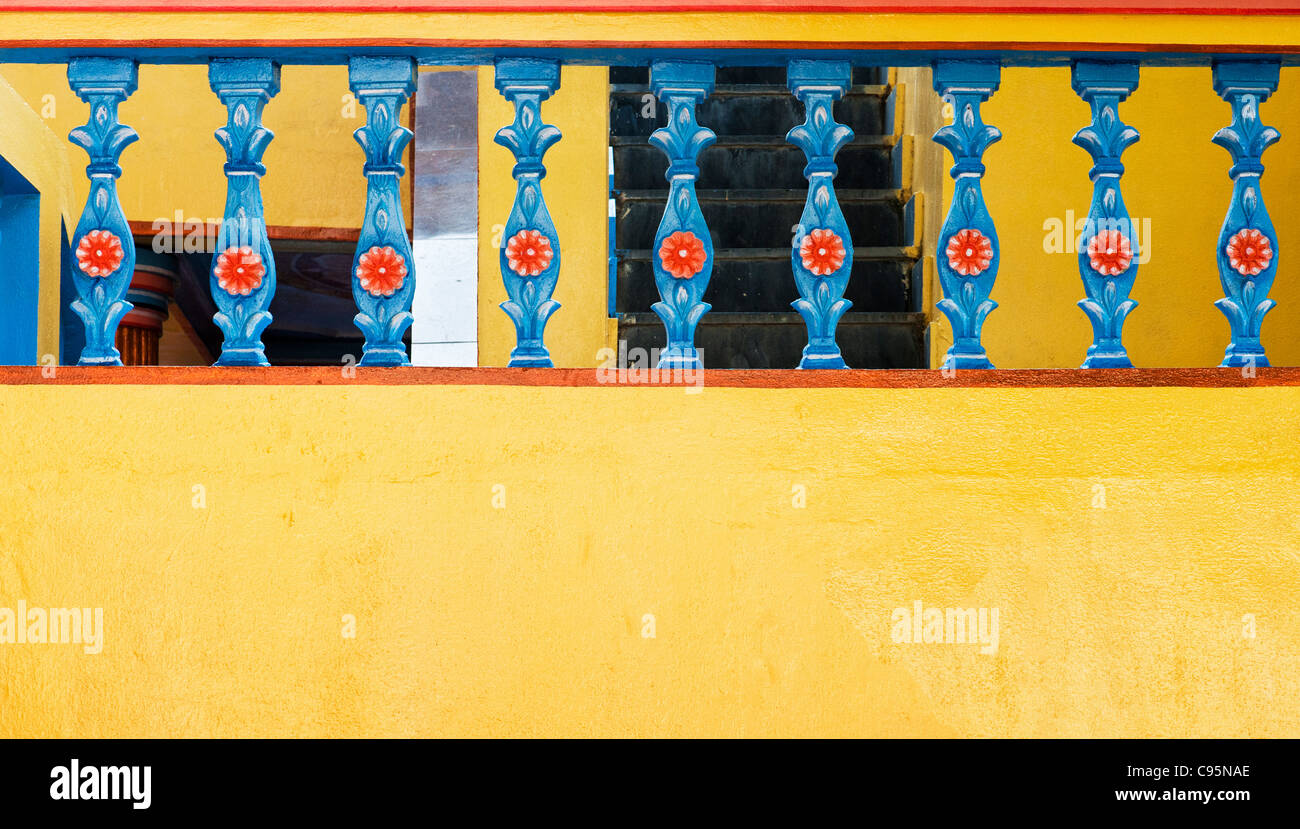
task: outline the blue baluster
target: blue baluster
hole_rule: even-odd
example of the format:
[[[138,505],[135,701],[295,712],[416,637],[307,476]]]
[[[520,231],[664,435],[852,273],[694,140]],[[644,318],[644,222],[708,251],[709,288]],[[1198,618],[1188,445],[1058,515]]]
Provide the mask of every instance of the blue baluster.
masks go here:
[[[1218,241],[1217,263],[1225,296],[1214,303],[1230,321],[1231,338],[1221,366],[1250,367],[1270,365],[1259,337],[1264,315],[1277,303],[1267,296],[1277,272],[1278,239],[1260,191],[1260,181],[1264,168],[1260,159],[1264,150],[1281,138],[1279,131],[1262,123],[1257,108],[1279,86],[1279,63],[1275,61],[1216,61],[1213,68],[1214,90],[1233,107],[1233,123],[1217,132],[1212,141],[1228,150],[1234,162],[1228,173],[1233,182],[1233,194]]]
[[[122,171],[118,161],[123,149],[139,138],[134,130],[117,122],[117,108],[137,87],[137,63],[125,58],[81,57],[68,61],[68,82],[78,97],[89,105],[90,115],[86,125],[72,130],[68,140],[84,149],[91,160],[86,169],[90,184],[88,199],[70,244],[77,260],[71,272],[78,296],[70,305],[84,322],[86,339],[78,365],[122,365],[120,352],[115,345],[116,331],[121,320],[134,306],[124,299],[134,273],[135,251],[132,235],[117,194],[116,182]]]
[[[713,267],[713,244],[695,193],[695,183],[699,175],[698,154],[716,140],[714,132],[697,124],[695,107],[712,92],[716,70],[711,63],[665,61],[652,63],[650,75],[652,92],[668,106],[667,126],[656,130],[649,139],[667,155],[670,163],[665,176],[670,184],[666,208],[657,231],[650,259],[661,300],[651,307],[666,325],[668,346],[661,354],[658,368],[701,369],[702,363],[694,342],[695,328],[711,306],[702,301]]]
[[[954,341],[943,359],[945,369],[988,369],[993,367],[980,340],[983,322],[997,305],[990,297],[1001,257],[994,225],[982,195],[981,181],[985,168],[981,159],[986,149],[1001,138],[1000,130],[982,123],[979,106],[997,90],[1000,82],[1000,64],[974,61],[939,61],[934,64],[933,88],[953,107],[954,123],[938,130],[932,138],[950,151],[955,161],[950,173],[955,182],[953,197],[941,232],[937,266],[944,297],[938,304],[952,325]]]
[[[364,217],[353,262],[352,292],[358,309],[354,321],[365,337],[360,366],[395,366],[410,365],[403,336],[415,317],[410,312],[415,286],[414,263],[401,204],[400,180],[405,171],[401,158],[414,133],[399,122],[401,107],[416,89],[416,68],[413,59],[397,57],[353,57],[349,62],[349,87],[367,111],[367,123],[353,133],[365,154],[364,173],[368,182]]]
[[[852,70],[848,62],[812,61],[796,60],[789,63],[787,78],[789,88],[805,107],[805,123],[790,130],[786,139],[802,149],[808,161],[803,173],[809,183],[805,206],[793,244],[792,267],[800,298],[792,303],[806,323],[809,339],[798,368],[811,369],[836,369],[847,368],[835,339],[836,325],[853,303],[843,297],[852,269],[852,239],[833,187],[837,169],[834,159],[838,151],[855,137],[852,128],[834,121],[833,104],[850,88]]]
[[[1091,107],[1092,123],[1075,134],[1072,141],[1089,152],[1094,163],[1088,175],[1093,184],[1092,200],[1079,247],[1078,262],[1087,297],[1078,303],[1090,319],[1095,335],[1082,368],[1128,368],[1133,366],[1122,343],[1122,327],[1128,315],[1138,304],[1128,297],[1137,276],[1139,251],[1133,241],[1132,222],[1123,201],[1119,183],[1124,170],[1120,157],[1125,149],[1140,139],[1138,131],[1119,120],[1118,105],[1138,87],[1139,65],[1133,62],[1075,61],[1071,86]]]
[[[502,237],[500,266],[509,300],[500,305],[516,326],[517,342],[507,365],[550,367],[554,364],[543,341],[545,324],[561,304],[551,298],[560,272],[560,249],[554,224],[545,204],[540,183],[546,172],[542,159],[546,151],[562,137],[559,129],[542,121],[540,105],[560,87],[560,67],[557,61],[526,59],[501,59],[496,62],[496,89],[515,106],[514,123],[497,131],[495,141],[511,151],[517,161],[512,171],[517,185],[515,200]]]
[[[212,59],[209,65],[210,86],[228,110],[228,124],[214,133],[226,152],[227,200],[211,272],[211,289],[218,311],[213,318],[225,337],[217,366],[269,366],[260,336],[273,319],[268,310],[275,292],[275,267],[266,230],[259,178],[266,173],[261,159],[274,134],[261,124],[263,106],[279,91],[280,65],[261,59]]]

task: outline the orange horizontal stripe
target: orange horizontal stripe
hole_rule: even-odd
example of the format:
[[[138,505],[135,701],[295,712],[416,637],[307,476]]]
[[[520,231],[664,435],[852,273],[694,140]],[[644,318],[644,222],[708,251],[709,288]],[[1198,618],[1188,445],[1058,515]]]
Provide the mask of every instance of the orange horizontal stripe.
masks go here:
[[[970,370],[948,375],[939,370],[851,370],[829,371],[773,370],[704,370],[702,382],[621,384],[607,379],[617,371],[609,368],[604,383],[595,368],[573,369],[506,368],[492,367],[470,368],[352,368],[353,376],[345,376],[343,367],[305,367],[283,366],[265,368],[205,367],[56,367],[52,378],[43,375],[50,369],[37,366],[4,366],[0,368],[0,385],[227,385],[231,386],[362,385],[399,385],[580,387],[645,388],[658,386],[792,389],[843,388],[903,389],[914,388],[1013,388],[1196,387],[1241,388],[1268,386],[1300,386],[1300,368],[1257,368],[1254,377],[1243,377],[1242,369],[1224,368]]]
[[[171,278],[148,270],[146,266],[138,266],[133,273],[129,289],[140,290],[147,290],[170,296],[173,290],[173,282]]]
[[[122,318],[121,325],[128,328],[144,328],[152,330],[160,330],[165,319],[164,315],[151,309],[136,307]]]

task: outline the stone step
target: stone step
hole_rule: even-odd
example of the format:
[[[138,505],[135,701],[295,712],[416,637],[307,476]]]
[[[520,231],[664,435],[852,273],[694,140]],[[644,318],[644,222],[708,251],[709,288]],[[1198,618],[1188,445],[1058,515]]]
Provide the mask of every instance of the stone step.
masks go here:
[[[773,313],[711,313],[704,315],[696,331],[696,341],[706,368],[796,368],[807,340],[807,330],[802,318],[795,312]],[[847,364],[852,368],[890,369],[895,368],[924,368],[927,362],[924,313],[883,314],[849,312],[842,318],[837,328],[837,341]],[[655,313],[650,312],[621,315],[619,322],[619,339],[626,341],[628,349],[644,348],[649,356],[651,349],[662,349],[666,343],[665,327]]]
[[[793,239],[794,229],[803,214],[806,192],[790,190],[732,190],[697,190],[702,210],[716,249],[770,247]],[[901,193],[891,190],[838,190],[837,195],[854,243],[861,246],[902,245],[903,237]],[[625,190],[616,194],[616,248],[627,249],[650,247],[665,209],[666,190]]]
[[[805,120],[804,107],[785,86],[750,85],[719,87],[696,108],[698,122],[720,135],[737,136],[766,134],[781,126],[794,127]],[[636,85],[617,85],[611,88],[610,107],[610,134],[617,136],[649,136],[654,130],[666,125],[668,108],[651,94],[647,87]],[[881,86],[863,86],[854,88],[835,105],[835,119],[850,126],[860,135],[876,135],[885,133],[885,103],[888,88]]]
[[[696,186],[701,189],[776,189],[805,190],[807,182],[802,173],[807,160],[800,149],[785,142],[784,136],[724,136],[699,154],[700,177]],[[837,157],[839,169],[835,184],[845,189],[893,189],[892,138],[883,136],[859,136],[841,150]],[[664,174],[669,163],[661,151],[641,137],[627,136],[611,136],[610,141],[614,159],[614,190],[645,190],[668,189]]]
[[[791,248],[715,249],[713,273],[704,299],[720,311],[739,312],[783,312],[791,310],[790,303],[799,297],[792,273]],[[857,312],[911,312],[919,303],[919,290],[913,286],[914,260],[906,247],[855,247],[853,267],[845,294]],[[660,299],[654,280],[651,250],[617,250],[616,311],[620,313],[645,313]]]

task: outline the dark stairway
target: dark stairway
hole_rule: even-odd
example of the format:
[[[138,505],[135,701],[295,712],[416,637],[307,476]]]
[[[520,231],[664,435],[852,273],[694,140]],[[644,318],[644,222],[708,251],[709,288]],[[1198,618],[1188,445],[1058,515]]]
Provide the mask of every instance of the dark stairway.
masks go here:
[[[791,245],[806,195],[803,152],[783,139],[788,129],[804,121],[803,105],[786,89],[784,67],[718,69],[716,91],[697,108],[698,121],[719,135],[716,144],[701,153],[697,192],[715,247],[715,266],[705,300],[713,306],[697,328],[696,343],[708,368],[795,368],[807,339],[804,321],[789,305],[798,296],[791,270]],[[911,236],[905,225],[904,195],[895,185],[892,136],[887,134],[885,69],[855,69],[853,89],[835,106],[836,119],[853,127],[857,137],[838,154],[837,193],[854,241],[854,265],[846,295],[854,304],[837,327],[838,339],[847,364],[855,368],[925,367],[924,319],[912,277],[915,259],[905,247]],[[662,348],[665,344],[664,326],[649,307],[659,299],[651,266],[651,248],[667,195],[666,158],[646,138],[665,122],[666,106],[652,103],[646,68],[612,68],[610,109],[613,201],[615,210],[614,269],[619,335],[632,348]]]

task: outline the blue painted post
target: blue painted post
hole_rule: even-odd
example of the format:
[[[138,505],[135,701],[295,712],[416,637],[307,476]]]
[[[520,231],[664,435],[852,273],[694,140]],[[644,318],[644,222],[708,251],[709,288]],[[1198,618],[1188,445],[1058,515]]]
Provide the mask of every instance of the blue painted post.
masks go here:
[[[934,66],[933,88],[953,107],[954,123],[938,130],[932,138],[950,151],[955,162],[949,173],[955,181],[954,194],[940,236],[938,271],[944,297],[937,305],[949,319],[955,340],[944,357],[944,369],[988,369],[993,367],[980,340],[984,320],[997,305],[990,297],[1001,258],[994,224],[983,199],[981,181],[985,168],[981,160],[985,150],[1002,137],[999,130],[982,122],[978,108],[999,88],[1000,64],[975,61],[937,61]]]
[[[699,173],[697,155],[716,140],[714,132],[697,124],[695,107],[713,91],[715,70],[712,63],[662,61],[651,64],[650,80],[653,93],[669,107],[667,127],[655,130],[649,140],[666,154],[670,163],[665,175],[670,185],[666,208],[657,231],[651,256],[654,275],[661,300],[651,307],[665,324],[668,342],[657,366],[662,369],[702,369],[702,362],[694,343],[695,328],[711,306],[702,300],[712,272],[714,247],[694,190]]]
[[[795,60],[788,65],[787,80],[790,90],[805,105],[805,122],[787,132],[786,140],[801,147],[808,161],[803,174],[810,184],[792,252],[792,269],[800,297],[791,304],[805,320],[809,339],[800,363],[800,369],[847,369],[835,338],[836,325],[853,303],[843,297],[852,269],[852,239],[833,187],[838,166],[833,161],[838,151],[855,137],[852,128],[834,121],[833,104],[845,94],[851,84],[851,68],[848,62]]]
[[[1137,303],[1128,297],[1139,271],[1131,219],[1124,204],[1119,183],[1124,170],[1120,157],[1125,149],[1140,139],[1138,131],[1119,120],[1118,105],[1138,87],[1139,65],[1135,62],[1075,61],[1072,74],[1072,87],[1091,107],[1092,123],[1075,134],[1072,141],[1089,152],[1094,163],[1088,175],[1093,184],[1093,195],[1077,258],[1087,297],[1078,303],[1092,323],[1094,337],[1082,368],[1129,368],[1133,366],[1122,343],[1122,325]]]
[[[495,68],[497,90],[515,106],[514,123],[499,130],[494,140],[511,151],[517,161],[512,171],[517,187],[514,203],[503,234],[500,266],[509,300],[500,305],[516,326],[517,343],[510,356],[508,366],[550,367],[554,365],[544,342],[544,326],[561,304],[552,298],[560,270],[560,249],[554,224],[544,201],[540,183],[546,172],[542,159],[546,151],[562,137],[559,129],[542,121],[540,105],[560,87],[560,67],[557,61],[526,59],[499,59]]]
[[[414,263],[401,203],[400,180],[405,171],[401,158],[414,133],[399,122],[402,106],[417,88],[415,60],[399,57],[354,57],[349,60],[350,90],[366,109],[367,123],[353,133],[366,158],[363,170],[367,180],[367,196],[363,221],[353,262],[352,292],[359,312],[353,320],[365,337],[360,366],[401,366],[410,364],[403,336],[414,319],[410,311],[415,287]]]
[[[1233,107],[1233,124],[1218,131],[1212,140],[1229,151],[1234,162],[1228,173],[1233,182],[1233,194],[1218,241],[1217,263],[1225,296],[1214,303],[1228,317],[1232,335],[1221,366],[1250,367],[1270,365],[1259,337],[1264,315],[1277,303],[1267,296],[1277,272],[1277,236],[1260,192],[1260,181],[1264,168],[1260,159],[1264,150],[1280,139],[1279,131],[1261,123],[1258,106],[1276,90],[1279,82],[1279,63],[1275,61],[1228,61],[1214,62],[1213,80],[1215,91]]]
[[[234,59],[212,59],[209,64],[210,86],[228,110],[228,124],[214,133],[226,152],[227,199],[223,221],[218,236],[218,253],[213,257],[210,282],[214,300],[219,309],[213,318],[225,337],[217,366],[269,366],[260,336],[273,319],[268,310],[275,291],[275,267],[266,230],[259,178],[266,173],[261,159],[274,134],[261,123],[263,106],[279,91],[280,66],[266,59]]]
[[[117,194],[116,181],[123,171],[117,163],[124,148],[139,138],[134,130],[117,122],[117,108],[137,87],[137,63],[126,58],[82,57],[69,60],[68,77],[71,88],[91,109],[87,124],[70,131],[69,140],[86,151],[91,161],[85,170],[91,184],[87,202],[70,243],[77,260],[71,274],[78,297],[70,305],[84,323],[86,342],[77,364],[122,366],[120,351],[115,346],[116,331],[121,320],[134,306],[124,298],[134,274],[135,250],[132,235]]]

